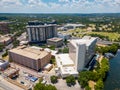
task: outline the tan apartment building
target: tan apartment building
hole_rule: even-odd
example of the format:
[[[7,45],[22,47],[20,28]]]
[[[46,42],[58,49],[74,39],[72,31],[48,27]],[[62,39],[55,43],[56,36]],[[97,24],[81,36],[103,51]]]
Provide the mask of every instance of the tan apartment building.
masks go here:
[[[44,49],[37,47],[34,46],[30,47],[22,46],[20,46],[11,50],[9,50],[9,59],[16,63],[23,65],[30,68],[39,71],[37,70],[43,69],[45,65],[46,65],[50,62],[51,56],[51,52],[45,51]]]

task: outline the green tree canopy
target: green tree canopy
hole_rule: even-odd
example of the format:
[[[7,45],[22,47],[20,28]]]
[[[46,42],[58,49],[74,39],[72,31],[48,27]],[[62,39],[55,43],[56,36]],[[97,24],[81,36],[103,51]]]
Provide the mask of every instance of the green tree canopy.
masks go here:
[[[75,79],[75,77],[71,75],[67,77],[66,78],[66,82],[68,86],[75,85],[76,84]]]

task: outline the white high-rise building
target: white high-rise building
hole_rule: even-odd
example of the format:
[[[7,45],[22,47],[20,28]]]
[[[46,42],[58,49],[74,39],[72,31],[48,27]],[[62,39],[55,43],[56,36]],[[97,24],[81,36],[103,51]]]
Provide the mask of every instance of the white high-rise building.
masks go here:
[[[70,40],[69,47],[69,53],[67,54],[60,54],[56,55],[57,66],[58,66],[60,73],[62,77],[65,77],[69,75],[72,75],[76,77],[79,74],[76,72],[79,72],[85,68],[85,67],[91,60],[95,54],[95,48],[97,40],[98,39],[93,37],[87,36],[86,36],[81,39],[76,39]]]
[[[96,38],[88,36],[86,36],[81,39],[79,39],[71,40],[69,46],[69,55],[71,59],[72,59],[75,64],[75,67],[77,71],[79,71],[83,70],[83,69],[88,63],[94,55],[95,53],[95,47],[97,40]]]

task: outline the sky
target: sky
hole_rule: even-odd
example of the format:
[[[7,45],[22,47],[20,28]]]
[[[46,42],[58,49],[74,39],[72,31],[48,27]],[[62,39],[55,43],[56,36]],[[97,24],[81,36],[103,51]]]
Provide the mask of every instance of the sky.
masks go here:
[[[120,13],[120,0],[0,0],[0,13]]]

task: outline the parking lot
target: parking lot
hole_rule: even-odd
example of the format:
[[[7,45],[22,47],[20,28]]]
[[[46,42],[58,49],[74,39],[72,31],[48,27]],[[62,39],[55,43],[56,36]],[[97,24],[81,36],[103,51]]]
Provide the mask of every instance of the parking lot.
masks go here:
[[[19,76],[12,79],[13,80],[19,83],[20,84],[25,86],[29,88],[33,87],[39,80],[40,77],[41,79],[42,75],[41,76],[38,72],[28,68],[21,65],[15,64],[16,63],[11,63],[11,67],[17,68],[21,71],[19,71]]]
[[[35,85],[39,80],[35,81],[36,82],[32,81],[31,81],[30,77],[33,76],[33,77],[37,77],[39,79],[41,77],[43,77],[44,82],[43,83],[47,84],[51,84],[55,86],[56,86],[57,90],[82,90],[84,89],[80,88],[80,86],[76,80],[76,84],[75,85],[70,87],[68,85],[67,87],[66,80],[62,79],[58,79],[58,82],[56,84],[52,84],[50,78],[52,75],[55,75],[55,70],[54,69],[56,68],[52,68],[48,73],[48,71],[44,71],[38,72],[34,70],[28,68],[21,65],[15,64],[13,63],[10,65],[20,69],[20,74],[18,78],[17,79],[18,82],[25,85],[26,86],[31,87]]]

